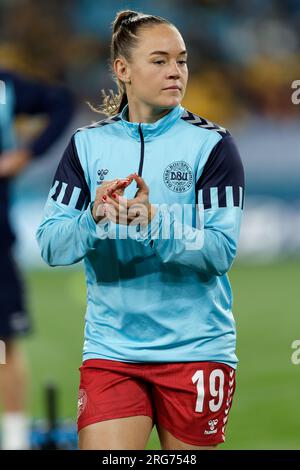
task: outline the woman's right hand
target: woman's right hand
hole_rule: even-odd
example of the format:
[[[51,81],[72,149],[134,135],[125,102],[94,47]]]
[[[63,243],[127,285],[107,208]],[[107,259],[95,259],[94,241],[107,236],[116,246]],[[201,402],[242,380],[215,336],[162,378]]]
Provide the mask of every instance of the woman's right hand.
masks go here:
[[[111,190],[117,193],[121,196],[123,196],[126,187],[133,181],[133,177],[129,177],[124,179],[119,179],[108,181],[103,182],[100,186],[98,186],[96,190],[96,194],[93,206],[92,214],[95,221],[97,223],[104,219],[106,217],[106,213],[104,207],[105,199],[107,195],[107,190]]]

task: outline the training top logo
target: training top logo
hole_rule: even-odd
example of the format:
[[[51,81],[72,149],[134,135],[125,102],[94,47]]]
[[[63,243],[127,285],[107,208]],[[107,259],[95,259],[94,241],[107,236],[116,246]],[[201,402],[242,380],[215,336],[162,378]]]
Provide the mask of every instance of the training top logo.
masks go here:
[[[216,434],[217,432],[216,426],[218,423],[218,419],[213,419],[215,420],[209,420],[208,422],[209,430],[205,430],[204,433],[205,435]]]
[[[193,174],[192,169],[190,165],[184,161],[175,161],[167,166],[163,174],[163,179],[167,187],[171,190],[175,192],[180,193],[185,192],[189,190],[193,184]]]
[[[108,169],[101,169],[97,171],[98,177],[99,177],[99,181],[97,181],[97,185],[100,185],[103,181],[108,172]]]

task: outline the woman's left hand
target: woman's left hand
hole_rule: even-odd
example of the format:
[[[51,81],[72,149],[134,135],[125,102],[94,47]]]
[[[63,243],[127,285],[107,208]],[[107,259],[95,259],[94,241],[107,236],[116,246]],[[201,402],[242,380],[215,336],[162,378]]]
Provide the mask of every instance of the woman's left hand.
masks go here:
[[[156,211],[149,201],[149,189],[143,178],[134,173],[127,177],[135,180],[138,188],[134,198],[130,200],[117,194],[111,189],[106,192],[106,200],[104,202],[106,207],[107,217],[114,222],[123,225],[135,225],[140,224],[143,226],[149,224],[154,216]]]

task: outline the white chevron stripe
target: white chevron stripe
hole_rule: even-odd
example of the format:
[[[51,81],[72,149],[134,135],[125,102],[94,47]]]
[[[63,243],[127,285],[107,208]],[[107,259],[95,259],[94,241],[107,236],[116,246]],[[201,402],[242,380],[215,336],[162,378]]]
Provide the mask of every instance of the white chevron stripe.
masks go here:
[[[209,124],[201,125],[201,127],[213,130],[217,130],[223,132],[227,132],[225,131],[227,130],[222,127],[215,125],[209,121],[207,121],[208,123]]]
[[[234,383],[234,379],[231,381],[229,381],[229,387],[232,387]]]
[[[122,118],[116,117],[118,116],[113,116],[113,117],[105,119],[101,121],[96,122],[90,125],[84,126],[77,129],[77,131],[80,131],[91,128],[95,128],[99,127],[119,121]]]
[[[229,391],[230,396],[233,392],[233,388],[230,388]]]
[[[199,123],[199,124],[203,124],[205,123],[204,119],[196,115],[191,116],[193,117],[187,116],[185,117],[188,117],[190,122]]]
[[[236,371],[232,370],[230,372],[230,377],[232,378],[234,374],[234,372]]]
[[[221,132],[227,133],[226,129],[218,125],[217,124],[203,118],[192,113],[185,112],[182,116],[182,117],[185,121],[203,128],[205,128],[209,130],[215,130]]]

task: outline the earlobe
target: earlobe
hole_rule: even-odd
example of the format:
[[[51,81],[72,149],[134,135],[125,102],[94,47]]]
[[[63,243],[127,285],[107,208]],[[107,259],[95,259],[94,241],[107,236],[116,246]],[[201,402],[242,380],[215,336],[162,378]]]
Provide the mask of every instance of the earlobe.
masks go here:
[[[116,59],[114,63],[114,68],[115,74],[119,80],[123,82],[125,84],[131,84],[131,80],[128,76],[127,64],[126,64],[125,60],[119,57],[119,58]]]
[[[125,82],[125,75],[126,69],[124,64],[120,59],[116,59],[114,63],[114,70],[117,77],[120,81]]]

